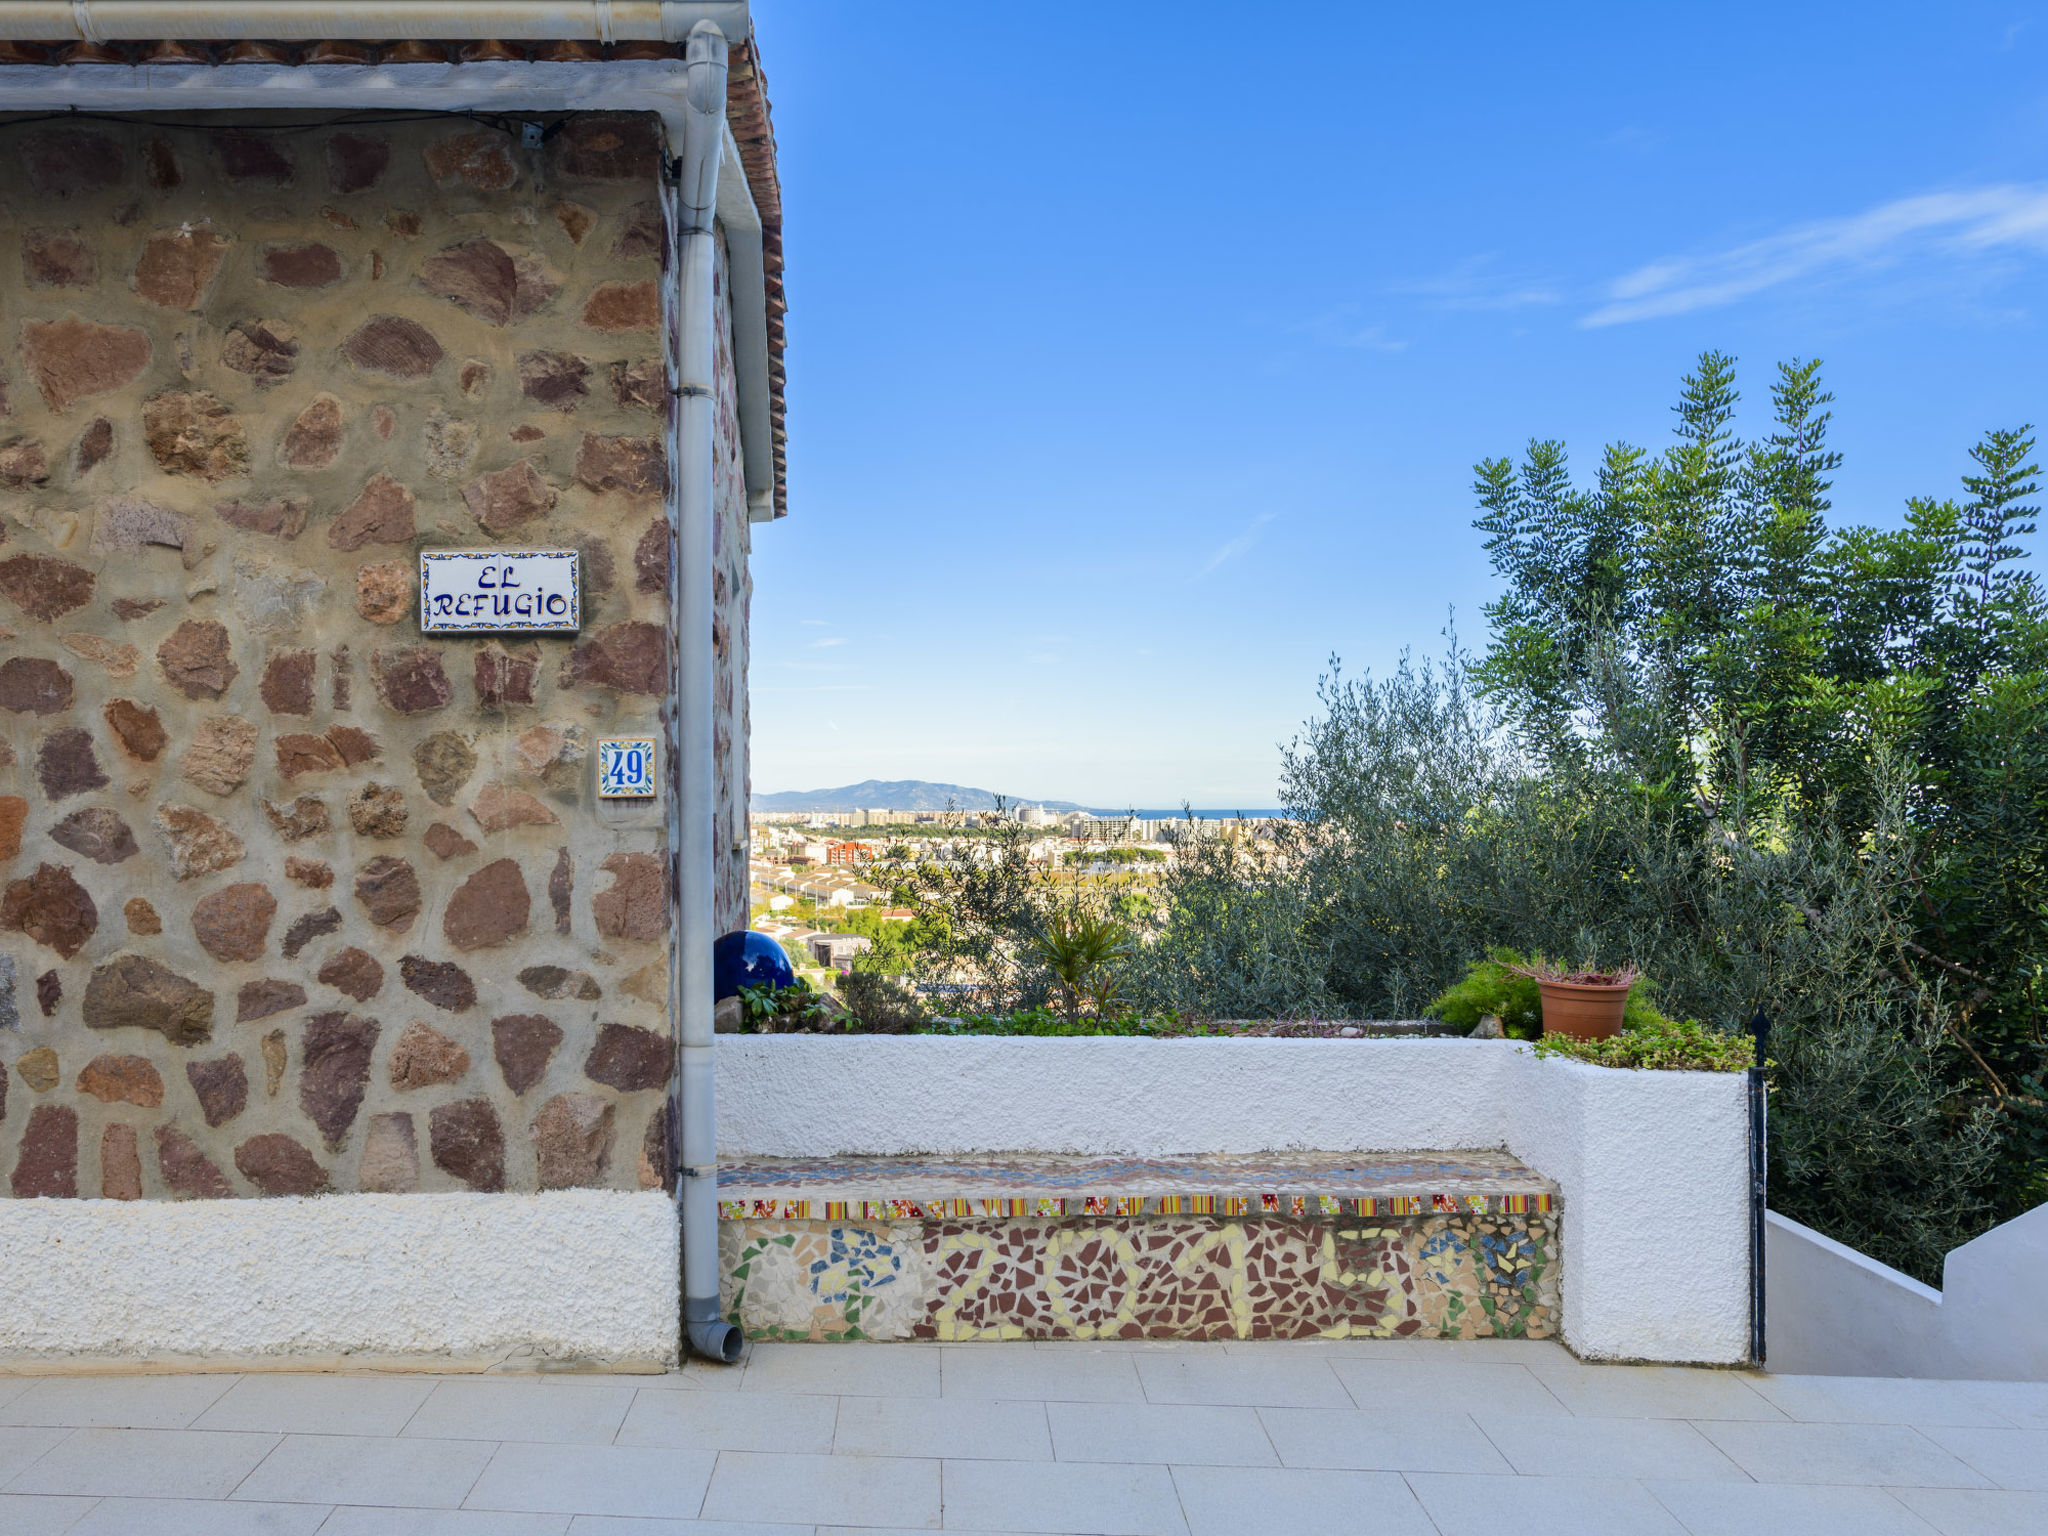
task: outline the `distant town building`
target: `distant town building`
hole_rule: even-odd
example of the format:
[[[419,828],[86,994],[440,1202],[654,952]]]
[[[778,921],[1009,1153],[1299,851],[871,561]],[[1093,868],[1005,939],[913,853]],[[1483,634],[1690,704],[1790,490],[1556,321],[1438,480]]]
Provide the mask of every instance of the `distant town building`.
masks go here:
[[[807,946],[817,965],[833,968],[850,963],[853,957],[872,948],[872,940],[858,935],[831,933],[819,933],[808,937]]]

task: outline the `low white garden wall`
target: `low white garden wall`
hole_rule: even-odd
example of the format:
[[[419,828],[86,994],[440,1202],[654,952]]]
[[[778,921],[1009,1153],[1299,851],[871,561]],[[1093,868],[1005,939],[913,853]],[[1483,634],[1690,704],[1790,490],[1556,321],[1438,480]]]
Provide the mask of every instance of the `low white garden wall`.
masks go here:
[[[1388,1040],[720,1036],[718,1043],[718,1139],[722,1154],[790,1157],[1033,1152],[1146,1156],[1262,1151],[1443,1151],[1503,1147],[1561,1186],[1562,1333],[1577,1354],[1597,1358],[1736,1364],[1748,1356],[1749,1239],[1746,1093],[1741,1074],[1622,1072],[1540,1057],[1510,1041]]]
[[[2041,1276],[2048,1271],[2048,1206],[2039,1207],[1948,1253],[1939,1291],[1773,1211],[1767,1219],[1767,1367],[1774,1372],[1863,1376],[2048,1381],[2048,1322],[2041,1314]]]
[[[188,1202],[28,1199],[0,1201],[0,1367],[55,1360],[71,1368],[101,1356],[130,1369],[149,1364],[445,1363],[474,1367],[513,1355],[646,1366],[675,1361],[678,1336],[679,1250],[675,1209],[667,1194],[586,1190],[527,1194],[373,1194]]]

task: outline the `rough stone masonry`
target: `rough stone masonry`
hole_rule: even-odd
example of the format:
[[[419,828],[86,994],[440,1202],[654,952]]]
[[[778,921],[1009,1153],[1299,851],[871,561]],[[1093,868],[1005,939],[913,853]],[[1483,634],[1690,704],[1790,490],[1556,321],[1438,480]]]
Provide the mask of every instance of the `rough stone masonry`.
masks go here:
[[[669,1164],[662,1103],[671,1063],[661,809],[608,814],[595,800],[591,757],[599,734],[659,734],[671,639],[657,142],[652,118],[572,117],[537,151],[467,119],[278,129],[230,119],[0,125],[0,1189],[15,1197],[178,1198],[659,1185]],[[420,549],[580,548],[586,623],[575,637],[423,637],[415,613]],[[721,929],[744,924],[746,513],[722,272],[717,625]]]

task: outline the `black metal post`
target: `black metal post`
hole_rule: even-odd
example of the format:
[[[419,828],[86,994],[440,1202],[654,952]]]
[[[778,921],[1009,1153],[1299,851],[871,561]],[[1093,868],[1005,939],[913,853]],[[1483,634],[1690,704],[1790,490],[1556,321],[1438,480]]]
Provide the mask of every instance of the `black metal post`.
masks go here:
[[[1753,1363],[1761,1368],[1766,1363],[1766,1255],[1768,1192],[1767,1123],[1768,1100],[1765,1065],[1770,1026],[1769,1018],[1760,1007],[1745,1030],[1755,1042],[1755,1062],[1747,1074],[1749,1121],[1752,1301],[1751,1306],[1751,1352]]]

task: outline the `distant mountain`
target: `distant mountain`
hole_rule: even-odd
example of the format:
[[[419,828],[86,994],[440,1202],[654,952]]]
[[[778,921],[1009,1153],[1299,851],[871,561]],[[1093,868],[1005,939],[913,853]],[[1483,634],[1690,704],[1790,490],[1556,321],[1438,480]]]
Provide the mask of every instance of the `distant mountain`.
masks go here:
[[[866,809],[935,812],[947,810],[982,811],[995,809],[997,796],[990,791],[960,785],[925,781],[880,781],[872,779],[836,788],[757,794],[752,797],[752,808],[758,812],[805,813],[838,812]],[[1060,812],[1091,809],[1071,802],[1044,800],[1023,800],[1048,810]],[[1018,804],[1023,797],[1007,796],[1009,803]]]

